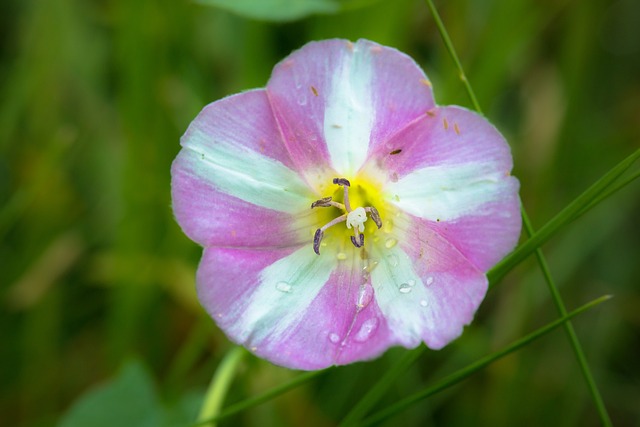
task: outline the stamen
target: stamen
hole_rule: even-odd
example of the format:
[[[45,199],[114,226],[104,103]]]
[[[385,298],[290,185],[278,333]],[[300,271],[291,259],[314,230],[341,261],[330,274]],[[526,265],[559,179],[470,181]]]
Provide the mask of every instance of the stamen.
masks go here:
[[[382,222],[379,213],[375,207],[366,207],[365,210],[366,211],[370,213],[371,218],[379,229],[382,227]]]
[[[322,229],[317,229],[314,235],[313,249],[316,254],[319,255],[319,249],[321,241],[323,237],[324,233]]]
[[[355,236],[350,236],[351,241],[353,245],[357,248],[363,247],[364,245],[364,234],[360,233],[359,236],[359,241],[357,241]]]
[[[353,228],[354,235],[349,237],[351,241],[356,248],[360,248],[364,247],[364,233],[365,229],[364,224],[367,219],[367,211],[379,230],[382,226],[382,222],[379,213],[375,207],[358,207],[352,211],[349,201],[349,189],[351,185],[348,179],[342,178],[334,178],[332,183],[342,186],[344,193],[344,204],[333,201],[331,196],[322,198],[313,202],[310,208],[323,207],[335,207],[344,211],[344,214],[334,219],[320,228],[317,229],[314,235],[313,246],[314,252],[319,255],[320,245],[326,229],[340,222],[345,222],[348,229]]]
[[[313,202],[311,205],[311,207],[312,209],[316,207],[327,207],[331,206],[329,202],[333,201],[331,196],[328,197],[326,197]]]
[[[337,184],[343,186],[350,187],[350,183],[347,179],[343,178],[334,178],[333,181],[334,184]]]
[[[334,178],[333,181],[334,184],[341,185],[343,188],[344,194],[343,199],[345,208],[347,212],[351,212],[351,206],[350,206],[348,190],[350,186],[350,182],[347,179],[343,178]]]

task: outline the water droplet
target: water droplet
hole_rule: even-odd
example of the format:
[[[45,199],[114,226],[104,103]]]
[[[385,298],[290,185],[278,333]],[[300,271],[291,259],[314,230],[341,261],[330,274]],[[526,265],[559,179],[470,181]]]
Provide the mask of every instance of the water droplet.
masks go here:
[[[432,284],[434,280],[435,279],[431,276],[430,276],[426,278],[426,285],[428,286]]]
[[[392,254],[387,257],[388,260],[390,265],[393,267],[397,267],[399,263],[398,257],[397,256]]]
[[[357,306],[358,311],[359,311],[368,306],[372,299],[374,294],[373,288],[368,282],[360,286],[358,295]]]
[[[397,240],[393,238],[390,238],[385,241],[385,247],[389,249],[394,247],[397,243]]]
[[[379,263],[378,261],[373,259],[368,259],[363,269],[363,273],[368,277],[369,274],[376,268]]]
[[[363,323],[358,331],[354,336],[354,340],[358,342],[363,342],[370,338],[376,330],[379,322],[377,318],[373,317],[368,319]]]
[[[408,283],[402,283],[399,287],[399,292],[405,294],[411,292],[412,288]]]
[[[344,260],[348,257],[347,256],[344,252],[339,252],[336,254],[336,258],[339,260]]]
[[[388,220],[383,223],[382,231],[388,234],[389,232],[390,234],[393,229],[393,225],[392,221]]]
[[[336,344],[340,341],[340,337],[335,333],[331,333],[329,336],[329,340],[333,343]]]
[[[303,106],[307,104],[307,98],[306,96],[302,96],[297,100],[298,105]]]
[[[275,285],[276,289],[282,292],[286,293],[290,293],[292,290],[292,288],[290,284],[286,282],[282,281],[280,282],[279,282]]]
[[[412,287],[415,286],[415,282],[416,284],[415,280],[411,280],[413,279],[409,280],[408,279],[407,284]]]
[[[428,305],[428,301],[423,299],[423,300],[420,301],[420,305],[423,307],[427,307]]]

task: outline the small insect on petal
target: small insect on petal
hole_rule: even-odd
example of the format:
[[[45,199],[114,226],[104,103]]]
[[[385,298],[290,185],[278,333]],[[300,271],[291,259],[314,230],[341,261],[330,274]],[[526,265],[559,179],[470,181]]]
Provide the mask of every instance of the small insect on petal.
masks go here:
[[[396,149],[392,151],[388,154],[392,155],[396,155],[401,153],[402,151],[402,149]]]

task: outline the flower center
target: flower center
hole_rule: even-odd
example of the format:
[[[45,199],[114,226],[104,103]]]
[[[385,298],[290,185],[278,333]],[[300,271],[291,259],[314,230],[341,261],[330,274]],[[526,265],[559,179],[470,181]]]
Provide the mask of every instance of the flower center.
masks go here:
[[[314,235],[313,246],[315,253],[319,255],[319,249],[325,230],[332,226],[342,222],[346,222],[346,228],[354,230],[354,235],[349,237],[352,243],[357,248],[364,246],[364,224],[367,220],[367,212],[375,223],[378,229],[382,228],[382,223],[378,212],[376,208],[371,206],[351,208],[349,197],[350,182],[344,178],[334,178],[333,183],[342,187],[344,196],[342,204],[333,200],[331,196],[320,199],[311,204],[311,208],[322,207],[334,207],[346,212],[335,218],[320,228],[317,229]]]

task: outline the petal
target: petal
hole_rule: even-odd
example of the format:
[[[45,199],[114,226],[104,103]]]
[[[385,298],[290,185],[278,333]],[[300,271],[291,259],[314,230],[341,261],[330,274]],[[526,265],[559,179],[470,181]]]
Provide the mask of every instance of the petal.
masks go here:
[[[382,167],[383,171],[377,171],[387,175],[390,181],[397,181],[415,171],[428,167],[486,163],[493,165],[493,169],[508,174],[512,168],[512,158],[509,145],[496,128],[483,117],[476,113],[458,106],[435,107],[415,120],[395,135],[385,144],[378,146],[371,154],[368,165]]]
[[[248,92],[226,98],[207,106],[192,123],[182,139],[183,148],[172,165],[172,195],[174,212],[179,223],[190,238],[204,245],[251,246],[277,246],[299,242],[309,227],[304,220],[295,220],[299,213],[308,211],[309,204],[313,199],[313,194],[292,168],[292,164],[280,136],[264,90]]]
[[[412,349],[424,341],[430,348],[439,349],[462,334],[463,326],[470,323],[486,292],[488,283],[484,274],[473,266],[468,260],[443,238],[428,229],[417,232],[408,233],[402,242],[390,248],[375,247],[374,256],[379,257],[380,263],[372,273],[372,280],[376,294],[376,301],[387,322],[392,337],[390,340]]]
[[[231,340],[243,345],[260,356],[277,364],[292,368],[307,369],[319,369],[333,364],[335,353],[335,344],[329,339],[330,333],[340,332],[340,311],[333,305],[327,305],[327,298],[335,303],[334,298],[345,302],[332,292],[349,292],[349,287],[326,286],[326,282],[340,282],[345,276],[331,277],[337,260],[333,256],[317,256],[309,246],[296,250],[278,250],[264,251],[245,249],[211,248],[206,249],[198,271],[197,279],[199,300]]]
[[[426,115],[394,137],[388,147],[401,147],[401,152],[393,155],[378,151],[375,163],[378,172],[389,174],[389,181],[384,190],[387,199],[398,208],[421,219],[421,226],[435,230],[452,244],[481,271],[486,271],[511,250],[517,243],[521,227],[521,218],[519,213],[518,180],[510,175],[512,160],[509,147],[504,139],[494,127],[479,115],[459,107],[445,107],[432,110],[432,116]]]
[[[365,160],[370,147],[388,139],[391,135],[434,106],[432,94],[427,78],[413,60],[399,51],[363,39],[354,44],[344,40],[328,40],[308,44],[288,57],[276,66],[267,87],[268,93],[290,152],[300,170],[317,169],[319,161],[321,168],[334,168],[339,175],[351,176],[359,169]]]
[[[199,299],[208,312],[231,340],[245,346],[254,353],[276,364],[295,369],[321,369],[336,364],[345,364],[378,356],[395,342],[384,318],[373,297],[373,289],[364,279],[360,251],[351,250],[346,260],[336,261],[335,255],[328,252],[317,256],[308,246],[298,250],[288,249],[265,251],[246,249],[218,248],[206,248],[198,270],[197,278]]]
[[[507,200],[500,200],[479,206],[472,214],[449,221],[436,222],[423,219],[415,218],[416,226],[422,228],[428,228],[435,231],[453,245],[474,265],[479,269],[486,272],[505,256],[513,250],[519,239],[521,228],[521,217],[517,195]]]

